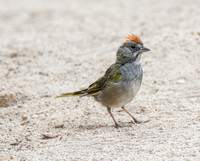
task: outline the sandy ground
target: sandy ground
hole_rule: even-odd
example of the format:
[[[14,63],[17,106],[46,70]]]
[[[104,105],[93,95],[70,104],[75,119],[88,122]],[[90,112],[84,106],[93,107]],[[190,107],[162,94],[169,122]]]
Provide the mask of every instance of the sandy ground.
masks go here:
[[[91,0],[73,1],[1,0],[0,5],[0,160],[68,160],[189,160],[193,161],[200,160],[200,16],[200,0],[169,0],[165,1],[155,0],[130,1],[126,0],[96,1]],[[61,93],[77,90],[86,87],[101,76],[104,72],[115,60],[115,54],[118,47],[129,33],[134,33],[140,36],[146,47],[150,48],[151,52],[144,54],[141,61],[144,72],[144,79],[140,90],[134,101],[125,107],[137,118],[144,122],[138,125],[132,123],[130,117],[120,109],[114,109],[113,113],[122,127],[117,129],[113,128],[113,122],[104,107],[89,97],[57,99],[53,98]],[[45,138],[47,134],[50,138]]]

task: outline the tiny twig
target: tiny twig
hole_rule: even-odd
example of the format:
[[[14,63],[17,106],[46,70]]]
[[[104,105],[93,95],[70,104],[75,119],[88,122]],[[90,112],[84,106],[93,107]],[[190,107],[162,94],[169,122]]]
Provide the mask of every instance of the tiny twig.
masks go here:
[[[58,137],[58,135],[52,136],[46,134],[42,134],[41,139],[50,139]]]
[[[55,128],[63,128],[64,126],[64,124],[59,124],[61,125],[55,125]]]
[[[17,141],[15,142],[10,144],[11,146],[15,146],[20,144],[22,141]]]

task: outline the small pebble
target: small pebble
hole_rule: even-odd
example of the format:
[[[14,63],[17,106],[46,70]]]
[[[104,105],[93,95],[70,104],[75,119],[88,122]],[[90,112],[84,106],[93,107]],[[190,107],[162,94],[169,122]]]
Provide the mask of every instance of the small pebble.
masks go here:
[[[39,117],[37,116],[39,115],[32,115],[32,119],[33,117],[34,119]]]
[[[179,84],[184,84],[185,82],[185,80],[183,79],[181,79],[176,82]]]
[[[26,116],[22,116],[22,120],[25,121],[23,120],[27,120],[28,117]]]
[[[64,126],[64,124],[59,124],[55,125],[55,128],[63,128]]]

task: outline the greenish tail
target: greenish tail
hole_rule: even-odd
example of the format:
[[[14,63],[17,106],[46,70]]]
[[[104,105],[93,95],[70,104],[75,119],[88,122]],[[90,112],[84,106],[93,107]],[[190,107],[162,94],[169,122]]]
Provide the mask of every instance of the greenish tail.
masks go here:
[[[88,95],[87,91],[85,90],[80,90],[82,91],[78,91],[70,93],[64,93],[59,96],[58,96],[54,98],[67,97],[80,96],[84,96]]]

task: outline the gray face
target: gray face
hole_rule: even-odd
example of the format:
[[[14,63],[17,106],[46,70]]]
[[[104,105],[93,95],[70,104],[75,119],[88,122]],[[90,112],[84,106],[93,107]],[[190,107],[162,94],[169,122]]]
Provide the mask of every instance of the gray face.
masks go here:
[[[142,43],[139,44],[134,42],[131,42],[121,45],[117,53],[117,60],[124,61],[134,61],[139,60],[140,56],[141,53],[145,52],[150,51],[148,48],[144,47]]]

